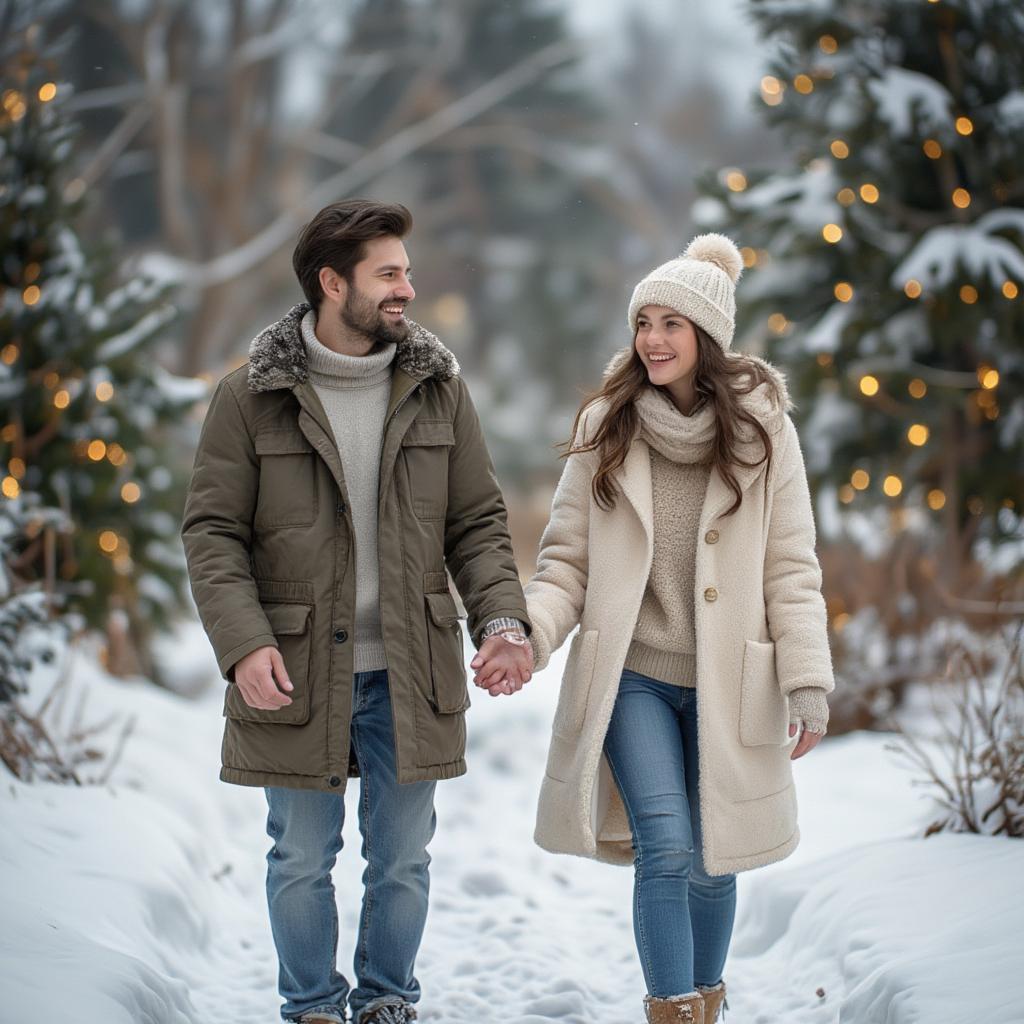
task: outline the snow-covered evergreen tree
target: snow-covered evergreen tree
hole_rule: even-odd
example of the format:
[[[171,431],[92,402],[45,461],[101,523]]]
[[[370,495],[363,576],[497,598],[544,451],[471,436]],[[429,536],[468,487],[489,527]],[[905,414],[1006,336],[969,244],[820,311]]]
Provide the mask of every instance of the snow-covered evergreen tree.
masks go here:
[[[1024,8],[1015,0],[879,0],[752,0],[748,8],[774,50],[760,89],[763,113],[788,139],[791,166],[772,173],[730,168],[706,183],[708,196],[699,206],[707,223],[733,231],[743,248],[748,271],[740,295],[747,342],[766,341],[767,355],[786,365],[795,387],[812,476],[835,487],[841,506],[861,510],[887,506],[933,523],[944,543],[943,560],[951,579],[981,537],[989,543],[1020,535],[1024,497],[1024,98]]]
[[[183,466],[173,438],[173,428],[206,390],[202,383],[170,376],[154,361],[152,346],[174,313],[162,283],[118,270],[109,249],[76,231],[88,193],[74,174],[73,125],[68,112],[69,87],[60,79],[59,56],[44,47],[39,23],[16,24],[4,38],[0,120],[0,395],[3,404],[0,439],[2,501],[17,502],[28,492],[61,511],[73,524],[73,531],[59,535],[55,545],[34,545],[21,557],[20,572],[26,580],[53,578],[69,609],[77,610],[91,627],[107,627],[112,611],[128,618],[139,669],[149,669],[147,639],[175,609],[184,607],[184,567],[177,536]]]

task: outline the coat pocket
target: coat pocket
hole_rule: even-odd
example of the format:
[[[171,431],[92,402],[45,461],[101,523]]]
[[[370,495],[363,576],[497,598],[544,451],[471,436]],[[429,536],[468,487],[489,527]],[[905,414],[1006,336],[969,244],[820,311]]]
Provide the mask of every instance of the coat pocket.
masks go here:
[[[452,714],[464,711],[470,705],[463,649],[463,639],[456,604],[450,593],[425,593],[431,681],[431,703],[437,714]]]
[[[572,640],[562,681],[552,729],[557,736],[573,738],[578,735],[584,723],[592,680],[595,668],[599,631],[592,630],[584,631],[580,630]]]
[[[311,605],[290,603],[286,604],[265,604],[263,608],[275,636],[287,671],[294,688],[290,693],[292,704],[273,710],[256,709],[248,706],[234,682],[227,685],[223,715],[234,720],[287,725],[302,725],[308,721],[310,714],[312,676],[310,672],[311,646],[310,621],[313,609]]]
[[[254,447],[260,466],[259,487],[254,522],[257,527],[273,528],[311,526],[317,515],[317,492],[315,454],[311,444],[298,428],[265,428],[255,435]]]
[[[775,644],[746,640],[744,649],[740,693],[739,732],[741,743],[746,746],[781,746],[788,742],[789,711],[787,698],[781,693],[775,663]]]
[[[439,420],[413,421],[402,441],[402,451],[408,477],[413,513],[421,520],[444,520],[447,512],[448,470],[449,453],[455,442],[452,422]]]

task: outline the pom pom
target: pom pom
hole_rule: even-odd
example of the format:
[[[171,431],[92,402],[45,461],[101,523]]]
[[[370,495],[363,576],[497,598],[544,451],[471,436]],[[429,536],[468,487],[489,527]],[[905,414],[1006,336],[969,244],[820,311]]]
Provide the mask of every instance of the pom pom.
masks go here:
[[[713,233],[698,235],[691,242],[683,254],[684,258],[698,260],[711,263],[723,270],[734,283],[739,279],[743,266],[742,257],[735,243],[724,235]]]

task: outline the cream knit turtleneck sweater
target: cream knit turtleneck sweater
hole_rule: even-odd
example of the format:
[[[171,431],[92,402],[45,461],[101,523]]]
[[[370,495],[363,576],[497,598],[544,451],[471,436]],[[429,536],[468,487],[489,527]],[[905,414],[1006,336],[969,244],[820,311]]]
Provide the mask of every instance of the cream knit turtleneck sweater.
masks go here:
[[[311,309],[302,320],[301,331],[308,358],[309,378],[328,416],[341,458],[353,525],[356,574],[356,608],[354,628],[354,672],[366,672],[388,668],[380,619],[377,516],[380,455],[396,345],[390,344],[364,357],[346,356],[324,346],[315,335],[316,315]]]

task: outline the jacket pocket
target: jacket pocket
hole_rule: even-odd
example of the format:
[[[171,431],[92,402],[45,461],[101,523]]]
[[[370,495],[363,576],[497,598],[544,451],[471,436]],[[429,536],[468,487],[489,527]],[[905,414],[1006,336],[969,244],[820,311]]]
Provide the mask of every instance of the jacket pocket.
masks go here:
[[[453,424],[445,420],[413,421],[402,441],[402,451],[408,477],[413,513],[421,520],[444,520],[447,511],[448,467],[449,452],[455,443]]]
[[[467,681],[463,650],[463,639],[456,604],[450,593],[425,593],[431,682],[431,703],[437,714],[452,714],[464,711],[469,705]]]
[[[578,631],[571,643],[552,728],[556,735],[572,738],[578,735],[584,723],[595,666],[598,641],[598,630]]]
[[[254,445],[260,466],[259,488],[254,523],[258,527],[273,528],[311,526],[317,515],[317,492],[315,454],[311,444],[297,427],[263,429],[256,434]]]
[[[312,605],[289,603],[285,604],[265,604],[263,608],[274,634],[289,677],[294,687],[290,694],[293,703],[274,710],[256,709],[248,706],[235,683],[229,684],[225,693],[224,716],[235,720],[277,724],[304,725],[310,717],[311,679],[310,669],[311,647],[310,619],[313,611]]]
[[[744,651],[740,692],[739,733],[741,743],[746,746],[781,746],[788,742],[788,725],[789,719],[788,700],[781,692],[776,671],[775,644],[746,640]]]

